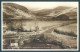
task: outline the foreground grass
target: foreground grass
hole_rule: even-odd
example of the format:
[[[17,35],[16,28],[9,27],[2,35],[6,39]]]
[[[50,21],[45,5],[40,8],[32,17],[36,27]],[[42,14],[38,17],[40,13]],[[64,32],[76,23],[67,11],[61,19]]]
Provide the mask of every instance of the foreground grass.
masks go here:
[[[51,44],[58,45],[63,49],[76,49],[77,47],[77,38],[74,38],[70,36],[59,34],[58,34],[54,32],[55,33],[50,34],[46,34],[40,35],[39,39],[40,39],[41,42],[46,42],[44,43]]]

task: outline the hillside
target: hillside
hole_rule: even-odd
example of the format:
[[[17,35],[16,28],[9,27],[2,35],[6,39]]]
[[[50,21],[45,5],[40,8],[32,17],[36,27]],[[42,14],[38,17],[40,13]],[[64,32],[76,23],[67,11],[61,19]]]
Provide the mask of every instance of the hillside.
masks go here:
[[[53,14],[61,11],[67,9],[71,8],[70,7],[58,6],[58,7],[50,9],[43,9],[36,11],[34,11],[35,14],[41,16],[41,15],[46,16],[46,15],[49,16],[53,16]]]
[[[32,16],[27,8],[23,6],[17,4],[11,3],[3,3],[3,18],[6,19],[4,18],[9,19],[19,19],[24,18],[29,19],[33,18],[30,16]]]
[[[64,13],[68,16],[69,16],[70,19],[77,19],[77,8],[73,8],[73,10],[71,10],[67,13]]]
[[[71,8],[71,7],[59,6],[55,8],[54,8],[51,13],[46,16],[54,16],[59,14],[66,10]]]
[[[48,20],[57,20],[55,19],[61,20],[62,18],[62,21],[64,17],[65,21],[67,19],[77,19],[77,8],[68,7],[62,6],[58,6],[58,7],[51,9],[43,9],[38,11],[34,11],[34,14],[39,17],[37,18],[43,20],[43,19]]]

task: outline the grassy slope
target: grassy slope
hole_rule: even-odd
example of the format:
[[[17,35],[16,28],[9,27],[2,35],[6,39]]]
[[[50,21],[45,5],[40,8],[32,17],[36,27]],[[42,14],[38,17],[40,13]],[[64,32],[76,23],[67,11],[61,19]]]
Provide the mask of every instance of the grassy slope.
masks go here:
[[[77,37],[70,36],[62,34],[57,33],[53,31],[52,33],[50,32],[56,28],[52,28],[50,29],[47,31],[45,31],[47,32],[41,35],[40,36],[39,38],[40,40],[49,44],[53,44],[61,46],[63,49],[76,49],[77,47]],[[77,25],[76,27],[76,23],[74,24],[67,25],[61,28],[63,29],[66,27],[66,30],[64,31],[66,31],[70,30],[72,31],[76,31],[75,28],[76,30]],[[75,29],[74,30],[71,30],[71,28]],[[58,27],[60,28],[62,27]],[[69,32],[70,32],[70,31],[69,31]]]
[[[68,33],[68,35],[77,36],[77,24],[75,23],[73,24],[72,24],[60,27],[55,29],[55,32],[61,34],[63,34],[67,35]]]

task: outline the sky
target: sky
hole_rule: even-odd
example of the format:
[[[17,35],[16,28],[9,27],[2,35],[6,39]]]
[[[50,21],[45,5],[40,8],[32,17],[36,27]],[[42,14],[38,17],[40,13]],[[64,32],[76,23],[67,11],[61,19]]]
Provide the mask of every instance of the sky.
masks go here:
[[[26,7],[31,10],[36,10],[45,9],[46,8],[47,9],[54,8],[58,6],[67,6],[74,7],[78,7],[78,2],[13,2],[11,3],[15,3]]]

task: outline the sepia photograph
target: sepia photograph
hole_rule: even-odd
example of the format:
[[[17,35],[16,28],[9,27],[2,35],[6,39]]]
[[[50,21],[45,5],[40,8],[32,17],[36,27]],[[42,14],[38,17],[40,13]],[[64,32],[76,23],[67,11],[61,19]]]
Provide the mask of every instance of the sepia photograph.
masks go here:
[[[79,9],[78,2],[28,2],[30,1],[22,2],[17,1],[13,2],[8,1],[10,2],[8,2],[6,1],[1,3],[1,15],[2,13],[1,17],[2,21],[1,20],[2,24],[2,28],[1,43],[2,41],[1,46],[2,50],[8,51],[10,50],[14,50],[18,51],[16,50],[23,51],[21,50],[25,51],[24,50],[28,51],[35,50],[35,51],[37,50],[42,51],[40,50],[45,51],[46,49],[46,51],[50,50],[48,51],[61,50],[78,50],[78,45],[79,47],[78,43],[79,39],[78,28],[79,30],[78,26],[79,20],[78,13],[79,15],[78,11]]]

